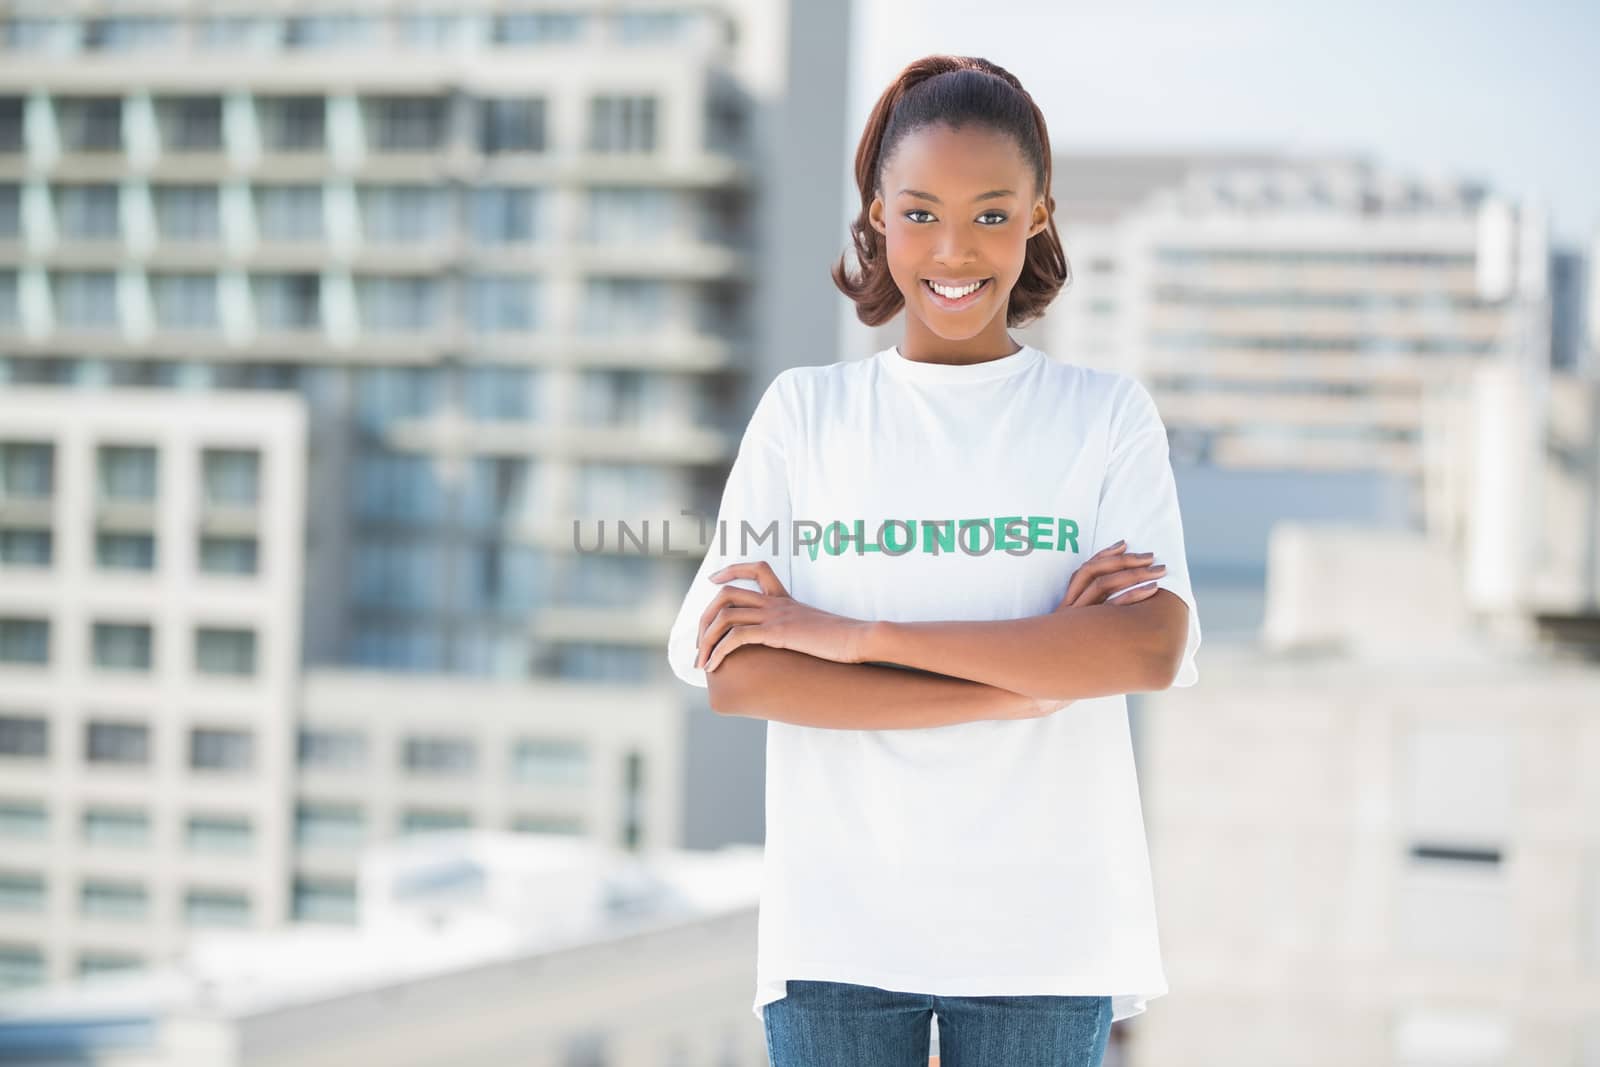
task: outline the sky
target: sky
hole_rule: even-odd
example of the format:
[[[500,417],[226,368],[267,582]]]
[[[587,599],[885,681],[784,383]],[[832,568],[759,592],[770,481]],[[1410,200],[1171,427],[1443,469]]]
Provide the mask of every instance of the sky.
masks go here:
[[[1158,150],[1190,148],[1275,149],[1297,154],[1353,154],[1408,175],[1471,179],[1518,199],[1535,199],[1549,212],[1552,239],[1561,246],[1585,248],[1600,232],[1600,77],[1591,72],[1600,54],[1600,2],[1586,0],[1509,2],[1417,0],[1350,0],[1337,4],[1250,0],[1194,2],[1035,0],[854,0],[853,76],[847,155],[850,159],[873,101],[907,62],[937,51],[982,56],[1014,73],[1043,109],[1054,149]]]

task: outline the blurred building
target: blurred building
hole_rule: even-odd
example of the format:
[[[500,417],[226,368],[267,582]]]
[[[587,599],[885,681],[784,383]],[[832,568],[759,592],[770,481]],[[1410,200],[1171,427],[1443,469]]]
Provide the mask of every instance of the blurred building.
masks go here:
[[[763,1034],[751,1023],[743,995],[753,950],[761,850],[741,845],[713,853],[655,850],[645,857],[572,837],[477,832],[426,836],[374,848],[363,858],[357,921],[351,926],[205,933],[168,967],[0,996],[0,1058],[9,1063],[166,1067],[347,1067],[352,1064],[437,1065],[512,1063],[541,1067],[761,1067],[766,1061]]]
[[[815,323],[838,313],[815,220],[841,214],[833,184],[814,177],[842,172],[847,5],[730,0],[715,5],[227,4],[0,5],[0,798],[0,985],[22,985],[166,958],[198,914],[259,928],[281,920],[352,921],[357,847],[399,833],[466,827],[569,833],[629,848],[760,838],[760,734],[710,714],[667,670],[660,648],[702,548],[694,512],[711,515],[751,403],[777,367],[815,360]],[[212,507],[205,494],[249,484],[296,501]],[[210,682],[197,663],[254,663],[250,682]],[[126,665],[114,686],[99,676],[101,656]],[[618,520],[647,536],[644,545],[620,543]],[[719,766],[752,767],[722,782]]]

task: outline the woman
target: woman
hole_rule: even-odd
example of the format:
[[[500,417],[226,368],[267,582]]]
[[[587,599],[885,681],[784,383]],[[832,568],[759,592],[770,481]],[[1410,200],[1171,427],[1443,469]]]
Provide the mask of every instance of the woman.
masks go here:
[[[766,840],[754,1011],[764,1022],[773,1067],[873,1067],[925,1063],[935,1015],[943,1067],[1099,1064],[1113,1020],[1134,1015],[1166,991],[1124,694],[1194,684],[1199,635],[1164,427],[1149,394],[1134,378],[1052,359],[1006,332],[1036,317],[1069,279],[1054,223],[1049,141],[1042,115],[1014,76],[982,59],[932,55],[907,67],[876,103],[855,158],[863,209],[852,227],[860,273],[832,272],[869,326],[907,310],[904,341],[869,358],[784,370],[767,388],[751,418],[723,494],[717,532],[671,630],[668,661],[722,713],[767,718]]]

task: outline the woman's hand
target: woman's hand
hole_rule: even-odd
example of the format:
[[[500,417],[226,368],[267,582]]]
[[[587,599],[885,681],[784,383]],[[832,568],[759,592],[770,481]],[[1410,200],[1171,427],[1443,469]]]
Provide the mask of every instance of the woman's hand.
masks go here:
[[[844,663],[858,663],[869,623],[817,609],[793,599],[765,560],[728,565],[708,576],[713,581],[722,582],[737,578],[754,579],[760,586],[760,592],[732,586],[720,590],[701,616],[696,666],[713,672],[734,649],[751,643],[803,652],[816,657]]]
[[[1134,603],[1152,596],[1159,588],[1154,581],[1164,573],[1165,564],[1149,565],[1154,553],[1126,553],[1126,541],[1120,541],[1097,553],[1079,567],[1071,577],[1066,594],[1056,610],[1108,603],[1119,605]],[[1142,582],[1151,583],[1121,595],[1132,586]]]

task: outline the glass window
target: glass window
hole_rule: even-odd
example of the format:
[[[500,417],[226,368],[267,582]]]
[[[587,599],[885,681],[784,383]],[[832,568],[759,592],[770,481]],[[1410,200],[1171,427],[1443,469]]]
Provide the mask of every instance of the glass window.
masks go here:
[[[530,242],[535,239],[536,192],[532,188],[480,187],[472,191],[472,234],[474,242],[485,245],[495,245]]]
[[[464,499],[464,520],[472,525],[516,525],[534,495],[531,461],[519,456],[480,456],[472,459]]]
[[[105,531],[96,531],[96,565],[102,569],[119,570],[150,571],[155,569],[155,535],[147,533],[125,533]]]
[[[45,885],[43,875],[13,871],[0,871],[0,912],[43,911],[45,903]]]
[[[57,98],[55,104],[59,133],[63,148],[70,152],[117,152],[122,150],[122,101],[119,96],[101,97],[75,97]]]
[[[540,815],[518,815],[513,817],[509,827],[513,832],[539,834],[562,834],[576,836],[582,836],[587,834],[582,817],[547,814]]]
[[[0,443],[0,499],[49,499],[53,493],[53,476],[54,444],[49,442],[33,442],[10,441]]]
[[[86,724],[86,760],[91,763],[135,765],[146,765],[149,761],[149,728],[141,724],[92,721]]]
[[[49,822],[48,812],[44,805],[17,801],[0,802],[0,838],[23,839],[41,839],[48,836]]]
[[[92,627],[93,662],[97,668],[148,671],[152,667],[153,629],[149,624],[95,622]]]
[[[198,727],[190,730],[189,768],[199,770],[246,771],[252,769],[254,758],[253,736],[248,730]]]
[[[115,274],[109,271],[69,272],[65,271],[54,274],[54,289],[56,312],[61,325],[70,328],[104,329],[117,327],[119,321]]]
[[[357,626],[351,641],[349,656],[356,665],[405,671],[438,671],[443,665],[442,642],[436,628],[427,625],[390,623],[368,623]]]
[[[197,45],[209,49],[233,49],[266,51],[276,49],[280,43],[283,31],[282,22],[279,18],[246,16],[216,15],[200,17],[194,25],[194,38]]]
[[[353,924],[357,917],[357,901],[355,884],[348,880],[313,879],[297,875],[294,880],[292,908],[293,918],[300,921]]]
[[[20,324],[20,308],[18,292],[18,276],[16,271],[0,270],[0,327],[14,328]]]
[[[90,808],[84,812],[82,823],[83,840],[89,844],[125,847],[144,847],[150,843],[151,829],[149,816],[142,811],[101,808]]]
[[[215,574],[252,575],[258,573],[258,543],[256,537],[242,536],[222,536],[204,535],[200,538],[199,555],[199,566],[202,573]]]
[[[212,96],[158,98],[155,105],[163,147],[170,152],[214,152],[223,149],[222,102],[220,97]]]
[[[627,608],[635,604],[647,594],[655,560],[645,556],[606,553],[577,555],[568,560],[563,568],[562,599],[564,603],[587,607]]]
[[[518,783],[578,787],[588,784],[591,771],[590,754],[587,745],[580,740],[523,738],[516,741],[512,754],[511,778]]]
[[[441,570],[439,546],[432,541],[404,540],[388,537],[364,537],[359,540],[350,573],[351,595],[358,606],[372,608],[388,607],[430,610],[440,606],[439,579]]]
[[[84,49],[92,51],[128,51],[171,46],[176,43],[178,26],[175,19],[162,17],[121,17],[88,19],[84,26]]]
[[[592,152],[605,153],[652,152],[657,148],[657,101],[655,97],[635,95],[623,96],[604,95],[590,98],[588,149]]]
[[[285,43],[288,47],[308,49],[358,47],[372,44],[377,38],[377,21],[371,17],[351,14],[318,14],[290,17],[286,23]]]
[[[434,327],[438,310],[438,282],[435,278],[402,276],[368,276],[356,279],[356,296],[362,328],[375,332],[411,332],[427,330]]]
[[[398,15],[396,29],[400,41],[407,45],[423,47],[441,47],[451,45],[459,40],[464,21],[460,16],[440,13],[420,13]]]
[[[81,887],[80,913],[86,916],[116,919],[139,919],[146,915],[148,904],[146,890],[142,885],[135,883],[100,881],[86,881]]]
[[[580,326],[583,332],[592,336],[614,336],[655,332],[665,327],[667,319],[667,289],[664,283],[648,279],[614,278],[590,278],[585,281],[580,312]]]
[[[493,41],[498,44],[517,44],[571,42],[578,40],[583,32],[585,17],[581,12],[514,12],[496,16],[493,28]]]
[[[536,315],[534,280],[527,276],[476,276],[468,278],[468,316],[471,329],[480,333],[529,331],[533,329]]]
[[[357,369],[355,382],[356,392],[355,403],[357,420],[364,429],[379,430],[394,420],[426,417],[434,413],[441,399],[441,380],[438,369],[433,367],[375,367]]]
[[[461,811],[419,810],[413,809],[402,812],[400,832],[407,834],[471,829],[471,814]]]
[[[260,323],[265,329],[280,330],[313,330],[321,326],[320,301],[321,287],[319,275],[311,273],[265,274],[253,276],[252,281],[256,311]]]
[[[365,519],[406,520],[419,523],[442,522],[445,517],[446,496],[437,475],[432,457],[418,453],[365,453],[357,460],[356,510],[359,517]]]
[[[363,236],[366,241],[377,243],[417,243],[436,239],[444,235],[448,219],[444,191],[434,186],[373,185],[360,188],[358,193]]]
[[[471,365],[464,368],[464,387],[466,408],[473,419],[489,421],[510,420],[519,421],[534,419],[538,406],[535,371],[531,367],[500,365]]]
[[[196,853],[247,854],[253,849],[253,824],[248,816],[196,815],[186,819],[185,846],[188,851]]]
[[[189,926],[204,927],[232,927],[247,926],[250,921],[250,901],[247,894],[240,892],[209,890],[190,890],[184,896],[184,920]]]
[[[200,627],[195,631],[195,668],[198,673],[213,675],[250,675],[256,672],[257,641],[254,630],[238,628]]]
[[[21,235],[20,186],[16,183],[0,183],[0,239],[13,240]]]
[[[325,98],[320,96],[279,96],[258,98],[257,107],[263,147],[270,152],[289,152],[322,151],[325,145],[325,125],[326,107]]]
[[[262,238],[269,240],[296,241],[320,240],[324,234],[323,186],[315,184],[259,186],[254,192],[259,231]]]
[[[479,101],[479,147],[484,154],[518,153],[538,153],[546,150],[546,101],[542,98],[492,98]]]
[[[177,386],[179,381],[178,366],[175,361],[163,359],[134,359],[112,361],[107,366],[108,383],[117,387],[149,387],[172,388]]]
[[[78,957],[77,977],[89,983],[101,976],[123,974],[144,969],[146,965],[142,957],[130,954],[103,952],[84,952]]]
[[[364,813],[356,804],[331,804],[302,802],[296,806],[296,843],[302,846],[316,846],[355,847],[364,843],[366,834]]]
[[[23,101],[21,96],[0,96],[0,153],[13,154],[20,153],[23,148]]]
[[[53,535],[51,529],[15,528],[0,529],[0,565],[20,567],[28,566],[39,567],[51,566],[53,559]]]
[[[614,39],[623,43],[636,44],[668,42],[677,39],[684,31],[689,22],[689,13],[680,11],[634,11],[616,13],[611,16]]]
[[[56,211],[58,224],[63,237],[82,240],[116,240],[120,233],[119,217],[120,193],[117,185],[110,183],[66,185],[56,187]]]
[[[461,549],[464,559],[464,579],[456,584],[462,609],[471,612],[490,612],[522,616],[533,610],[544,582],[543,558],[537,550],[527,546],[495,540],[483,543],[463,545]]]
[[[253,507],[258,503],[260,484],[260,453],[253,449],[208,449],[203,449],[204,498],[207,505],[229,507]]]
[[[672,193],[664,189],[616,187],[596,187],[588,190],[584,215],[584,240],[594,243],[620,243],[661,242],[669,238],[673,225],[674,198]]]
[[[0,715],[0,756],[16,758],[43,758],[49,755],[49,720],[39,717],[26,717],[11,715]]]
[[[0,663],[43,665],[49,663],[50,625],[49,620],[11,617],[0,617]]]
[[[46,979],[45,961],[39,949],[11,946],[0,946],[0,989],[16,989],[43,985]]]
[[[632,646],[621,646],[586,642],[569,644],[558,647],[553,653],[553,672],[558,678],[605,682],[644,682],[650,678],[654,660],[646,655],[645,650]]]
[[[397,97],[372,97],[364,101],[370,145],[376,152],[433,152],[444,146],[447,112],[444,99],[437,97]]]
[[[165,330],[214,330],[219,324],[216,276],[209,274],[159,274],[151,276],[151,288],[157,323]]]
[[[345,730],[302,728],[298,735],[298,764],[305,769],[334,769],[347,770],[360,769],[366,766],[368,753],[365,735],[356,730]]]
[[[183,241],[212,241],[218,239],[220,232],[220,201],[217,187],[210,185],[162,185],[153,187],[152,196],[158,232],[162,240]]]
[[[98,468],[101,499],[109,501],[149,502],[154,500],[157,492],[157,461],[155,448],[150,446],[101,445],[98,449]]]

